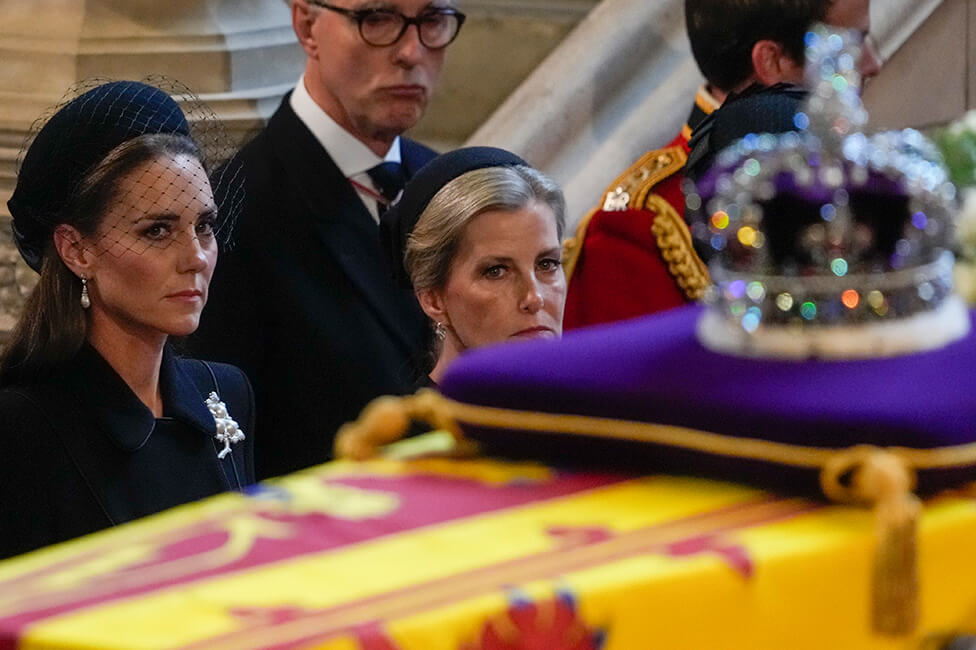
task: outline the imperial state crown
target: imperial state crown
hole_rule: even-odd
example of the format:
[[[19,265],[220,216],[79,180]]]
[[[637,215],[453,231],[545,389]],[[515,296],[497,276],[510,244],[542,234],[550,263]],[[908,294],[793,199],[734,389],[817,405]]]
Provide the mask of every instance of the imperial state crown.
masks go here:
[[[735,354],[785,358],[846,358],[886,356],[940,347],[967,334],[970,322],[962,301],[952,295],[953,258],[950,250],[956,193],[935,146],[916,130],[864,134],[867,115],[859,97],[860,77],[857,69],[860,35],[836,32],[821,25],[806,36],[808,98],[794,119],[798,131],[778,135],[753,133],[725,149],[686,200],[696,244],[710,252],[710,273],[714,284],[705,297],[708,306],[698,325],[699,340],[711,349]]]

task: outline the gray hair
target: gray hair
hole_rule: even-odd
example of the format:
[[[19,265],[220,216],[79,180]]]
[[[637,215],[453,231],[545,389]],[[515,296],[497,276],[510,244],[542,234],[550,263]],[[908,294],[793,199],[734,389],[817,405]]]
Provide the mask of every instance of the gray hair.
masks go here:
[[[565,223],[565,201],[562,191],[553,180],[531,167],[519,165],[491,167],[470,171],[452,180],[437,192],[421,215],[408,239],[404,256],[404,263],[415,290],[442,288],[446,284],[452,263],[456,255],[468,223],[477,216],[488,210],[517,210],[537,201],[549,207],[555,215],[558,238],[562,240]]]

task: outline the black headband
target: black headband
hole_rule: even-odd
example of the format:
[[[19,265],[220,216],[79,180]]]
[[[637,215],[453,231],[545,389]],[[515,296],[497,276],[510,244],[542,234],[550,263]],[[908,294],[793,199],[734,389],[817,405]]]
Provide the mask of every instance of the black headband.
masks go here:
[[[148,133],[169,133],[189,136],[189,126],[183,113],[175,101],[158,88],[134,81],[118,81],[104,84],[89,90],[60,108],[38,133],[28,150],[19,171],[15,191],[8,202],[16,244],[27,264],[40,272],[42,257],[54,227],[59,223],[63,209],[85,174],[117,146],[135,137]]]
[[[435,195],[448,183],[470,171],[493,167],[527,166],[526,162],[516,155],[505,150],[491,147],[468,147],[440,155],[429,162],[407,183],[399,200],[381,217],[380,230],[381,245],[388,258],[394,277],[401,286],[409,289],[412,285],[403,261],[407,241],[419,218]]]
[[[217,116],[187,88],[175,80],[154,75],[142,81],[109,81],[88,78],[67,92],[75,97],[56,108],[52,116],[36,132],[19,165],[16,188],[7,204],[13,219],[12,228],[16,244],[27,264],[40,273],[44,253],[51,241],[53,229],[70,217],[64,211],[77,196],[82,180],[119,145],[144,135],[161,134],[186,137],[194,142],[198,158],[208,173],[216,202],[218,219],[214,229],[220,244],[229,247],[234,225],[243,205],[243,171],[235,147]]]

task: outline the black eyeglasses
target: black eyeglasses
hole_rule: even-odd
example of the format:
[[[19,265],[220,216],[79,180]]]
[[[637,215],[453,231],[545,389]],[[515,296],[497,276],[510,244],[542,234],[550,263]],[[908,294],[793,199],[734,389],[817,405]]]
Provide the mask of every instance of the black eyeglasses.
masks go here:
[[[453,42],[465,20],[466,15],[453,8],[434,8],[426,10],[415,17],[410,17],[391,9],[349,9],[328,4],[319,0],[307,0],[310,4],[342,14],[356,22],[361,36],[366,43],[372,46],[383,47],[391,45],[399,40],[410,25],[417,25],[420,42],[429,49],[441,49]]]

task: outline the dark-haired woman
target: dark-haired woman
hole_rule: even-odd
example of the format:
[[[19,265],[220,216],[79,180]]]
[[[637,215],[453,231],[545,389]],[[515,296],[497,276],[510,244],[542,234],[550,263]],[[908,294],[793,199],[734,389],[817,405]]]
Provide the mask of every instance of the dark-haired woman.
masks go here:
[[[217,229],[227,215],[219,215],[212,187],[184,114],[167,94],[138,82],[115,82],[96,87],[63,106],[41,129],[24,158],[10,205],[16,242],[26,262],[41,275],[0,362],[0,437],[5,461],[0,477],[0,557],[13,555],[111,526],[229,489],[240,489],[253,480],[251,449],[253,400],[246,378],[234,367],[178,358],[167,344],[168,337],[189,335],[196,328],[217,257]]]

